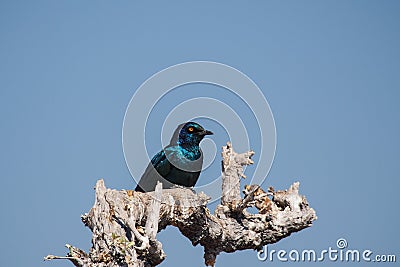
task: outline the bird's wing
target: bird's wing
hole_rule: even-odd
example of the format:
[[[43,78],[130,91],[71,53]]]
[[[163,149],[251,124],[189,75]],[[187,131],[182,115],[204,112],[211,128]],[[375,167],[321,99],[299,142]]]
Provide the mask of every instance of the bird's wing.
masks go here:
[[[163,188],[165,188],[167,181],[162,177],[166,177],[170,173],[171,169],[171,164],[167,159],[164,149],[155,155],[151,160],[141,178],[135,190],[137,191],[144,192],[153,191],[158,181],[163,182]]]
[[[169,161],[168,161],[164,150],[163,150],[159,152],[152,158],[151,163],[155,169],[160,175],[164,177],[168,175],[171,169],[171,165]]]

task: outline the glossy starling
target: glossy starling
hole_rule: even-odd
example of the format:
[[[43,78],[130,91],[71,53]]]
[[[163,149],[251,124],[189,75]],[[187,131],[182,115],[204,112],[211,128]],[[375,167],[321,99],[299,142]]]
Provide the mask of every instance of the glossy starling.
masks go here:
[[[202,168],[203,159],[202,152],[199,146],[200,142],[204,137],[206,135],[213,135],[211,131],[205,130],[200,124],[193,122],[189,122],[178,125],[171,139],[170,144],[154,156],[142,176],[135,190],[142,192],[154,191],[157,181],[160,181],[163,185],[163,189],[171,188],[175,185],[187,187],[192,187],[196,184]]]

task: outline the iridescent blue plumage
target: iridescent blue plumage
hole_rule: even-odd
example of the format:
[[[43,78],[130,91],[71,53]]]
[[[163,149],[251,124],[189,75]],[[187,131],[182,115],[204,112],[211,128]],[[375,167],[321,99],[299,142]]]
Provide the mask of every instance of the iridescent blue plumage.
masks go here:
[[[138,185],[135,190],[143,192],[152,191],[154,190],[158,180],[163,184],[163,188],[170,188],[176,185],[188,187],[193,187],[196,183],[200,174],[203,160],[202,153],[199,145],[204,136],[214,134],[210,131],[208,131],[198,124],[194,122],[187,122],[178,126],[174,133],[168,146],[154,156],[145,171],[140,180]]]

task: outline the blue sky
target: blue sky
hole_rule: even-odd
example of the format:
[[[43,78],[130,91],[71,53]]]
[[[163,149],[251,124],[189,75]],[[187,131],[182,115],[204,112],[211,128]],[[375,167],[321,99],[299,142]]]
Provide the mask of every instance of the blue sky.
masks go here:
[[[73,266],[67,261],[42,262],[46,254],[64,255],[67,251],[63,246],[68,243],[86,250],[90,247],[91,232],[80,222],[79,216],[90,209],[94,201],[93,187],[97,179],[104,178],[107,186],[118,189],[135,187],[125,163],[121,142],[122,124],[125,110],[136,89],[153,74],[171,65],[194,60],[209,60],[227,64],[243,72],[256,82],[269,102],[274,115],[277,133],[277,146],[275,160],[264,185],[284,189],[298,179],[301,183],[301,193],[306,195],[319,218],[312,227],[272,245],[271,249],[309,249],[322,250],[335,245],[337,238],[346,238],[350,248],[372,250],[376,253],[396,254],[399,261],[399,197],[400,101],[400,3],[396,1],[256,1],[250,3],[230,1],[192,3],[173,1],[166,3],[141,4],[130,1],[0,1],[0,44],[1,188],[0,201],[3,214],[0,226],[2,241],[0,255],[4,266]],[[171,227],[158,235],[168,256],[162,266],[203,265],[202,247],[194,247],[175,229]],[[258,261],[254,251],[245,251],[232,254],[221,254],[217,259],[217,266],[241,265],[262,266],[273,263]],[[160,149],[158,139],[149,149],[153,153]],[[224,144],[217,138],[217,148]],[[327,262],[323,266],[341,265]]]

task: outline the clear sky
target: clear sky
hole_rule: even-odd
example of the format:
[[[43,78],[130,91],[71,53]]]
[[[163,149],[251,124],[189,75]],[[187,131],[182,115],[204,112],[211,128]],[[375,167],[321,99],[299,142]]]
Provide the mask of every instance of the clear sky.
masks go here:
[[[87,251],[90,247],[91,232],[80,223],[80,215],[88,211],[94,203],[93,187],[97,179],[104,178],[108,188],[134,188],[135,184],[126,166],[121,143],[122,123],[126,108],[136,89],[153,74],[171,65],[194,60],[209,60],[227,64],[243,72],[256,82],[269,102],[275,118],[277,137],[275,161],[263,186],[283,189],[299,179],[302,191],[319,217],[313,226],[275,244],[269,249],[313,249],[319,251],[336,246],[336,239],[345,238],[350,249],[370,249],[376,254],[395,254],[400,262],[399,229],[400,115],[400,1],[232,1],[204,1],[189,4],[186,0],[144,4],[128,1],[40,1],[0,1],[0,106],[1,126],[0,151],[1,189],[0,254],[2,266],[73,266],[67,261],[42,262],[46,254],[65,255],[67,251],[63,244],[69,243]],[[162,266],[203,266],[202,247],[194,247],[175,229],[171,227],[159,234],[167,257]],[[217,259],[217,266],[260,266],[289,264],[276,262],[259,262],[254,250],[230,254],[222,253]],[[160,108],[172,107],[183,99],[170,97]],[[158,140],[147,148],[153,154],[161,148]],[[157,115],[152,113],[154,131],[158,134]],[[214,140],[218,150],[225,140],[220,136]],[[343,263],[325,262],[323,266],[337,266]],[[149,132],[148,140],[155,137]]]

